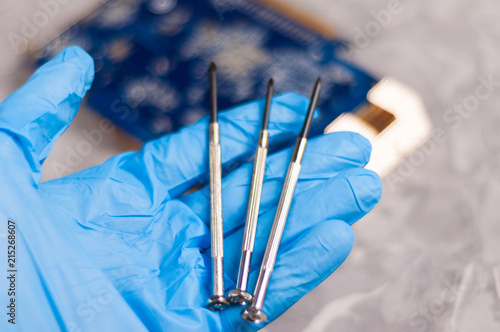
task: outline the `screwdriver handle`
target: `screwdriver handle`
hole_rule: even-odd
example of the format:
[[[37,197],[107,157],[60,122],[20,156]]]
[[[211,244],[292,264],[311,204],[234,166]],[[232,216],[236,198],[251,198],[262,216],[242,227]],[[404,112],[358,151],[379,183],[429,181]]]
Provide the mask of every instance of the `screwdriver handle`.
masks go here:
[[[214,265],[213,270],[214,295],[224,295],[223,262],[223,228],[222,209],[221,176],[221,153],[220,142],[219,125],[216,121],[209,124],[209,158],[210,182],[211,223],[210,225],[211,235],[211,253]]]
[[[251,258],[254,247],[259,210],[265,170],[268,148],[269,134],[266,128],[260,132],[259,143],[255,157],[248,207],[242,246],[242,252],[236,288],[242,291],[246,291],[247,289]]]

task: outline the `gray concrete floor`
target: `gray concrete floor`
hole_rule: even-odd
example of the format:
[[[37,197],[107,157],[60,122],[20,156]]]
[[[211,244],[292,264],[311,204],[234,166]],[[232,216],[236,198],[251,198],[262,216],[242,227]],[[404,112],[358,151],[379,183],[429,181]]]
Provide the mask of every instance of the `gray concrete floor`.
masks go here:
[[[484,79],[500,83],[500,3],[496,0],[400,0],[397,12],[388,18],[386,24],[366,39],[359,39],[360,33],[375,23],[375,13],[390,8],[391,1],[377,0],[350,0],[333,2],[328,0],[282,0],[293,4],[335,28],[343,36],[353,41],[356,51],[349,55],[350,59],[378,76],[394,76],[420,92],[424,99],[435,127],[444,131],[444,140],[430,140],[421,160],[408,160],[384,181],[384,193],[380,203],[373,212],[355,225],[356,243],[347,261],[329,278],[265,330],[270,331],[385,331],[389,332],[432,331],[500,331],[500,219],[496,210],[500,195],[500,86],[494,86],[491,94],[474,104],[475,91]],[[37,0],[3,1],[0,7],[0,100],[20,85],[28,75],[21,65],[24,56],[14,53],[5,35],[10,31],[19,31],[23,17],[28,17],[41,9]],[[45,180],[58,176],[49,165],[66,157],[67,149],[75,146],[80,139],[82,130],[95,128],[100,118],[84,107],[70,128],[57,143],[43,170]],[[83,2],[71,1],[61,6],[56,18],[40,30],[30,47],[45,41],[97,4],[97,0]],[[123,140],[109,136],[74,171],[99,163],[127,147]]]

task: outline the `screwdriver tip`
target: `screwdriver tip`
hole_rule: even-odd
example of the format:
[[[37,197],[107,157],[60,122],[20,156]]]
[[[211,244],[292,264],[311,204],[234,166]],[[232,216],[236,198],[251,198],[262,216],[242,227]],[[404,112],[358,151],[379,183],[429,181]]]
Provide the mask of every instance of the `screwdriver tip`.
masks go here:
[[[267,89],[266,104],[265,102],[264,116],[262,125],[262,129],[265,130],[268,128],[270,112],[271,102],[274,90],[274,80],[271,78],[268,83]]]
[[[217,68],[215,63],[213,62],[211,62],[209,67],[209,71],[211,72],[215,72]]]
[[[322,86],[321,82],[322,82],[320,77],[318,77],[315,84],[314,89],[312,93],[309,106],[302,130],[299,136],[300,137],[305,138],[308,136],[309,132],[312,122],[314,112],[317,106]]]
[[[209,69],[209,73],[210,77],[209,81],[210,87],[210,108],[211,122],[217,122],[217,108],[218,110],[217,103],[217,77],[216,66],[214,62],[211,62]]]

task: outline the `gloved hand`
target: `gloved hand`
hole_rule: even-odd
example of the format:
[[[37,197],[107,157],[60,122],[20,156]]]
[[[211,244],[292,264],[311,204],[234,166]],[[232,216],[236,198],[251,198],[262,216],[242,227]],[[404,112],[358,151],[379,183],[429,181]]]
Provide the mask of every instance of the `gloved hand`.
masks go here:
[[[0,257],[1,331],[245,331],[258,329],[240,317],[241,306],[214,313],[204,308],[211,293],[211,273],[209,215],[207,118],[178,132],[146,144],[141,151],[124,153],[110,159],[103,164],[63,178],[41,183],[41,166],[59,135],[68,127],[92,81],[94,69],[92,60],[81,48],[71,47],[40,68],[27,83],[0,105],[0,226],[2,243]],[[344,261],[351,249],[354,238],[350,225],[370,211],[381,196],[381,184],[377,175],[363,168],[370,156],[370,142],[356,134],[344,132],[326,135],[310,140],[264,308],[271,322],[328,276]],[[223,164],[235,170],[223,179],[223,198],[226,287],[232,290],[237,274],[252,168],[252,163],[243,163],[255,152],[264,100],[258,100],[219,114]],[[254,286],[292,151],[288,149],[268,156],[251,277]],[[300,130],[309,99],[294,93],[287,93],[273,99],[269,129],[271,145],[293,138]],[[11,297],[6,291],[11,285],[9,269],[15,270],[15,325],[8,323]],[[6,241],[15,241],[15,267],[7,265]],[[202,189],[183,196],[186,191],[200,184]]]

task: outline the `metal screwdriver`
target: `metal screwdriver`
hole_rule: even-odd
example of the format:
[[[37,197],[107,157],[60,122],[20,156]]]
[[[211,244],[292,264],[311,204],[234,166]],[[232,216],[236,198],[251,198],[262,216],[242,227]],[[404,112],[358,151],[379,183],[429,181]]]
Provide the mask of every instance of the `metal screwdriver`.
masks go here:
[[[244,305],[250,304],[253,296],[247,290],[251,259],[253,251],[258,217],[265,170],[268,148],[269,136],[268,127],[270,111],[270,107],[274,88],[274,82],[270,78],[267,89],[267,93],[262,126],[259,137],[259,141],[255,157],[247,214],[244,232],[239,270],[236,288],[229,293],[229,300],[234,303],[238,303]]]
[[[269,284],[276,260],[280,243],[285,227],[294,192],[299,176],[301,168],[301,164],[307,143],[307,138],[311,125],[314,112],[316,108],[320,93],[321,87],[321,78],[317,79],[311,98],[305,121],[301,132],[298,138],[287,173],[283,187],[279,203],[269,238],[261,267],[252,302],[250,306],[242,310],[241,315],[245,320],[258,324],[263,323],[267,320],[267,316],[263,311],[264,302]]]
[[[223,237],[222,202],[221,169],[221,151],[219,125],[217,119],[217,76],[215,63],[211,63],[209,70],[210,86],[210,110],[211,118],[209,126],[209,157],[210,179],[211,225],[210,223],[211,238],[211,247],[213,278],[213,296],[209,299],[207,307],[211,310],[216,311],[225,310],[229,304],[229,300],[224,296],[225,288],[224,290]]]

